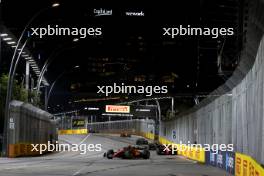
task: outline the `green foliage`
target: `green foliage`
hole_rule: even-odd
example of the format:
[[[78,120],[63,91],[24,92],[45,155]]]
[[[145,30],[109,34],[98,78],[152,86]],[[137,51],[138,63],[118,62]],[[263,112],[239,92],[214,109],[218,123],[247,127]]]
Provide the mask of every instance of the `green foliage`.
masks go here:
[[[30,91],[29,94],[29,99],[33,105],[38,107],[42,107],[43,105],[41,101],[40,96],[42,94],[36,92],[38,91],[34,90],[32,90],[34,91]]]
[[[24,88],[22,84],[19,84],[17,80],[15,80],[13,86],[13,90],[12,99],[18,100],[22,101],[27,102],[27,97],[28,97],[26,89]],[[0,99],[2,103],[3,100],[5,103],[5,100],[7,89],[8,75],[3,74],[0,78],[0,97],[1,95]]]
[[[0,111],[1,117],[4,113],[4,110],[6,97],[7,89],[8,75],[4,74],[0,76]],[[28,94],[26,90],[23,86],[24,85],[19,84],[17,80],[15,80],[13,86],[13,90],[12,99],[19,100],[25,102],[29,101],[28,100]]]

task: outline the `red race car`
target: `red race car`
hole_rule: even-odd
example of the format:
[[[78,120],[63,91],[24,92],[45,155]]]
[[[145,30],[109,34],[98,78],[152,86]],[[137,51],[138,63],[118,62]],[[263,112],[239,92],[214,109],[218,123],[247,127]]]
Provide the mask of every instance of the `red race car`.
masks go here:
[[[174,148],[174,150],[171,145],[166,146],[162,144],[158,144],[156,149],[156,153],[159,155],[177,155],[177,149]]]
[[[107,157],[109,159],[117,158],[128,159],[138,159],[142,158],[144,159],[148,159],[150,158],[150,154],[149,150],[144,149],[142,150],[139,148],[132,146],[129,146],[125,147],[116,151],[116,153],[113,149],[106,151],[108,152],[104,153],[104,157]]]

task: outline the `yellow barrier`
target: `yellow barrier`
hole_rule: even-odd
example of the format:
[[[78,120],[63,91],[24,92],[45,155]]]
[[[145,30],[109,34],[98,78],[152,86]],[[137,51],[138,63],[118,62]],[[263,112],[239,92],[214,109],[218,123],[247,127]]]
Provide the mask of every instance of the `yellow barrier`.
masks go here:
[[[142,136],[148,139],[154,140],[154,134],[152,133],[147,132],[149,133],[143,133],[143,135]]]
[[[159,136],[159,142],[162,144],[167,144],[165,145],[169,144],[172,144],[172,142],[163,137]]]
[[[159,137],[159,142],[162,144],[167,144],[165,145],[171,144],[176,145],[176,146],[178,150],[178,154],[186,157],[193,160],[203,163],[205,163],[205,150],[202,148],[189,147],[185,145],[176,144],[170,141],[163,137]]]
[[[184,145],[178,145],[180,144],[177,145],[178,149],[178,154],[186,157],[193,160],[203,163],[205,163],[205,150],[202,148],[195,147],[191,147]]]
[[[236,163],[235,170],[236,176],[264,176],[264,169],[253,159],[249,156],[243,154],[237,153],[236,154]]]
[[[39,150],[39,144],[37,147],[38,151],[33,150],[32,152],[33,148],[32,144],[26,143],[20,143],[18,144],[9,144],[8,153],[8,157],[12,158],[22,156],[35,156],[40,155]],[[44,151],[43,154],[48,152],[49,151]],[[43,144],[45,144],[44,142]],[[46,144],[47,146],[47,143]]]
[[[88,130],[86,129],[74,129],[72,130],[59,130],[58,133],[60,135],[64,135],[79,134],[88,134]]]
[[[235,163],[236,163],[235,170],[236,176],[264,176],[264,168],[263,168],[253,159],[249,156],[243,154],[237,153],[236,152],[236,156]],[[178,154],[186,157],[193,160],[198,161],[202,163],[205,163],[205,150],[203,149],[187,147],[187,150],[182,150],[184,151],[178,150]],[[177,146],[179,150],[180,149],[181,149],[179,144],[176,144],[170,141],[163,137],[159,137],[159,142],[162,144],[173,144]]]

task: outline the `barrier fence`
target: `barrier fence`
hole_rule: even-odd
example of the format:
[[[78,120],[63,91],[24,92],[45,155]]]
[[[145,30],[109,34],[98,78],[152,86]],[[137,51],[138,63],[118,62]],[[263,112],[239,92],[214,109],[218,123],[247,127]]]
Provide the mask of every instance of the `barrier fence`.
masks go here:
[[[264,32],[264,2],[260,0],[247,1],[251,7],[249,11],[246,40],[246,44],[241,55],[241,61],[233,75],[226,83],[210,94],[209,97],[202,101],[199,105],[172,121],[165,122],[161,122],[160,133],[161,138],[165,143],[170,142],[177,144],[181,141],[184,143],[191,142],[189,143],[207,144],[211,145],[216,144],[233,144],[235,153],[229,152],[220,152],[216,154],[206,152],[201,155],[205,155],[205,163],[225,169],[230,173],[234,173],[238,176],[242,175],[247,176],[264,175],[264,171],[262,166],[264,163],[264,110],[264,54],[264,40],[263,36]]]
[[[99,133],[106,133],[119,134],[123,132],[126,133],[134,134],[135,135],[139,135],[145,137],[149,139],[154,139],[154,133],[155,129],[154,124],[155,124],[153,120],[135,119],[131,120],[112,121],[104,122],[88,123],[87,126],[88,131],[91,131]]]
[[[201,152],[202,158],[189,153],[183,153],[184,156],[198,161],[205,156],[205,163],[224,169],[228,172],[239,176],[264,175],[264,170],[260,163],[264,164],[264,122],[263,118],[264,112],[264,84],[263,80],[264,76],[264,39],[262,39],[258,50],[256,61],[253,67],[242,81],[230,92],[231,96],[227,94],[223,95],[193,112],[189,114],[187,114],[172,121],[161,123],[160,134],[162,138],[168,141],[161,141],[165,143],[171,142],[177,144],[181,141],[184,143],[191,142],[189,143],[208,144],[226,144],[224,145],[232,144],[234,145],[234,149],[237,153],[220,152],[216,154]]]

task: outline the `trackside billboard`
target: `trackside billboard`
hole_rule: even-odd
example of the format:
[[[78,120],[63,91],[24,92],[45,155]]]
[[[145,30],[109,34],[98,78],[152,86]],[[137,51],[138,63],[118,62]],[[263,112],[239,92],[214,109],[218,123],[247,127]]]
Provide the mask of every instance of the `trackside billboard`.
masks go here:
[[[114,113],[130,113],[130,106],[126,106],[114,105],[106,105],[105,112]]]

